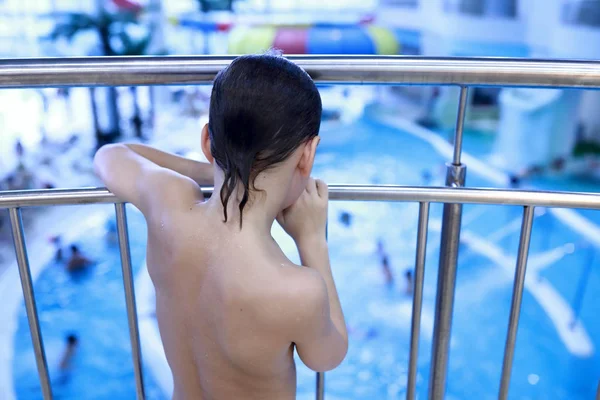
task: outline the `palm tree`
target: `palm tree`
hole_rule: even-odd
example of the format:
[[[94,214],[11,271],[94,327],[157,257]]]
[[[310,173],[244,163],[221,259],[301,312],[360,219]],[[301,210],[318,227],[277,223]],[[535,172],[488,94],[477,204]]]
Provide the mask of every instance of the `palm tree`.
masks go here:
[[[150,42],[151,34],[149,29],[143,37],[135,39],[128,33],[132,25],[139,25],[137,10],[120,10],[111,14],[103,9],[96,15],[78,12],[70,12],[54,14],[58,21],[49,37],[52,41],[61,38],[65,38],[70,41],[78,34],[85,31],[96,31],[98,38],[100,54],[106,56],[145,55]],[[118,105],[118,93],[115,87],[110,87],[108,91],[107,108],[109,124],[108,129],[104,131],[100,128],[98,120],[98,109],[95,98],[95,88],[90,88],[92,103],[92,111],[94,118],[94,126],[97,146],[110,142],[121,135],[120,116]],[[133,118],[141,120],[137,99],[134,108],[136,114]]]

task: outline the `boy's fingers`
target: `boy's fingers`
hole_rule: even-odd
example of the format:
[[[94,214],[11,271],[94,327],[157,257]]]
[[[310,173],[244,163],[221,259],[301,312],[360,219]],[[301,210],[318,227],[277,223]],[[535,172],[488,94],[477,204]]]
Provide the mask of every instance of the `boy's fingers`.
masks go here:
[[[312,194],[312,193],[316,192],[316,185],[315,181],[312,177],[308,179],[308,180],[306,188],[307,192]]]
[[[328,196],[328,188],[327,184],[323,181],[319,179],[316,181],[317,194],[318,192],[319,197],[323,198],[327,198]]]

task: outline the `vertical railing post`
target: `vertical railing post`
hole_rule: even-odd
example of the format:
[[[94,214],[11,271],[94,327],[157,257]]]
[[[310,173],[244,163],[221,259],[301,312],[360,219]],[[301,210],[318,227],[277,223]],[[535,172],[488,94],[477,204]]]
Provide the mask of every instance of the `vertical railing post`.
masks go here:
[[[442,400],[445,393],[452,317],[457,264],[462,212],[462,204],[444,204],[442,223],[440,254],[438,273],[431,362],[430,367],[429,396],[430,400]],[[460,187],[464,186],[466,174],[466,166],[461,163],[462,140],[468,93],[468,87],[462,86],[460,92],[460,97],[455,132],[453,161],[447,165],[446,186],[453,187]]]
[[[137,400],[145,400],[145,395],[142,368],[142,360],[139,333],[136,304],[129,242],[125,204],[123,203],[116,203],[115,205],[121,262],[127,313],[134,368],[134,373],[137,397]]]
[[[41,388],[44,400],[50,400],[53,398],[46,358],[37,311],[32,279],[29,264],[27,253],[21,211],[19,208],[10,208],[9,211],[13,240],[23,294],[34,351]]]
[[[429,203],[423,201],[419,206],[419,213],[417,237],[417,245],[415,265],[413,296],[413,302],[411,328],[409,365],[407,387],[407,400],[414,400],[416,393],[416,383],[419,342],[422,302],[425,262],[429,213]]]
[[[525,205],[524,209],[520,237],[513,287],[513,291],[511,305],[507,335],[505,347],[502,371],[499,394],[499,400],[506,400],[508,397],[508,392],[513,359],[514,354],[521,306],[525,279],[527,261],[530,243],[534,212],[534,207]]]
[[[462,146],[464,127],[464,123],[466,112],[468,97],[468,87],[462,86],[460,90],[460,94],[459,101],[456,124],[455,128],[454,145],[453,158],[452,165],[461,165],[461,158]]]
[[[317,372],[316,377],[316,400],[324,400],[325,396],[325,373],[323,372]]]

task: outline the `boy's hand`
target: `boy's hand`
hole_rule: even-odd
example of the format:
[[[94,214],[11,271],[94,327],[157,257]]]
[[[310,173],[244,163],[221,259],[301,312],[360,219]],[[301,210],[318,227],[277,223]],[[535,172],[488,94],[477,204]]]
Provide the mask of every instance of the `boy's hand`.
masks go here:
[[[323,181],[310,178],[305,189],[293,205],[283,211],[277,216],[277,220],[285,231],[293,238],[297,245],[303,242],[316,239],[318,240],[326,238],[326,231],[328,200],[328,187]]]

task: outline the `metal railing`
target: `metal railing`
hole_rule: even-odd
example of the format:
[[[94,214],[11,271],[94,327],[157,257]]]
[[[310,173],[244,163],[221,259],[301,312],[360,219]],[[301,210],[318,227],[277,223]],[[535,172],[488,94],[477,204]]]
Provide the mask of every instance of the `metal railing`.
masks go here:
[[[418,202],[419,207],[407,393],[407,399],[415,399],[417,361],[428,221],[430,203],[444,203],[428,397],[434,400],[443,399],[445,393],[461,219],[463,204],[523,205],[523,216],[498,399],[507,399],[525,278],[534,207],[554,207],[600,209],[600,195],[579,193],[477,189],[464,188],[466,167],[461,161],[462,137],[469,85],[590,88],[600,87],[600,63],[588,61],[542,61],[538,60],[390,57],[327,57],[289,57],[310,73],[317,83],[365,83],[457,85],[461,87],[454,140],[453,161],[447,165],[446,188],[432,188],[373,185],[331,185],[330,200]],[[35,59],[0,60],[0,89],[29,87],[209,84],[218,71],[227,66],[233,57],[115,57],[110,58]],[[0,192],[0,209],[8,208],[26,308],[44,399],[52,399],[52,395],[28,262],[20,208],[34,206],[115,203],[119,242],[138,400],[145,398],[144,391],[141,356],[125,210],[123,203],[105,189],[74,189],[66,190]],[[324,399],[325,374],[317,374],[317,399]],[[212,194],[212,188],[201,188],[206,195]]]
[[[595,88],[600,87],[600,63],[592,61],[542,60],[496,58],[446,58],[390,56],[292,56],[288,57],[307,71],[317,83],[361,84],[444,85]],[[174,56],[170,57],[108,57],[21,59],[0,59],[0,88],[103,86],[167,85],[210,84],[218,72],[229,64],[234,57],[208,56]]]

